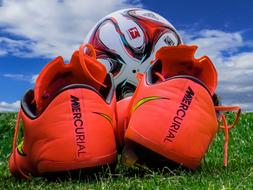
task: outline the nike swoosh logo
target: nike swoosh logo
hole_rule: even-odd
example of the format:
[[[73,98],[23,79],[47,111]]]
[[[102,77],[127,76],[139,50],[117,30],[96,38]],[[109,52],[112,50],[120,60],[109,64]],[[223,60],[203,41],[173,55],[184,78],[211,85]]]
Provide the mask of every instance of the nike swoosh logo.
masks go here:
[[[168,99],[169,101],[169,98],[158,96],[148,96],[150,97],[146,97],[141,99],[133,106],[132,111],[132,112],[136,111],[137,107],[138,108],[145,103],[148,102],[155,100],[164,99]]]

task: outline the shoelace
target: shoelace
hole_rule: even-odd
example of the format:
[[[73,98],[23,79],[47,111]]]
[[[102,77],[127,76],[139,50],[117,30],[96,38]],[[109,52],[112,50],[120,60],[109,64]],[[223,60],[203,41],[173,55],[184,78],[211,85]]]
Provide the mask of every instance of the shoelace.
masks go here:
[[[158,72],[153,73],[162,81],[166,81],[165,80],[164,76],[160,73]]]
[[[17,146],[17,140],[20,127],[20,123],[21,113],[19,110],[17,117],[17,119],[15,129],[13,141],[13,147],[12,151],[13,153],[14,164],[17,168],[20,173],[24,178],[31,179],[31,176],[28,175],[24,173],[17,163],[16,154],[17,150],[16,152]]]
[[[83,61],[84,63],[85,61],[85,57],[89,56],[90,57],[96,60],[96,52],[94,48],[91,44],[85,44],[84,46],[84,44],[80,46],[80,50],[79,50],[81,58]],[[94,81],[100,85],[106,88],[108,86],[103,83],[99,81],[95,78],[89,73],[89,74]],[[89,72],[88,69],[87,69],[85,64],[82,66],[85,67],[84,72]]]
[[[220,118],[219,117],[218,121],[222,122],[223,125],[219,124],[219,126],[224,132],[224,166],[227,167],[228,163],[228,152],[229,134],[229,129],[233,128],[238,122],[240,117],[241,112],[241,108],[238,106],[215,106],[215,110],[218,111],[222,112]],[[232,111],[237,111],[235,120],[233,122],[231,125],[228,124],[227,119],[224,113],[225,112],[234,112]]]

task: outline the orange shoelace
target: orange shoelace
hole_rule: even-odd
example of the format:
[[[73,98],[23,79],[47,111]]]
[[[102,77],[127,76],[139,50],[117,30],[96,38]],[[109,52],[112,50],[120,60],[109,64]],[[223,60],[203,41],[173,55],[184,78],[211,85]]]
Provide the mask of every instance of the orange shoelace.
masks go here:
[[[224,134],[224,166],[227,167],[228,163],[228,152],[229,134],[229,129],[233,128],[238,122],[240,117],[241,109],[239,106],[215,106],[215,110],[221,112],[221,115],[219,119],[217,120],[221,123],[219,125],[222,130],[223,128]],[[231,125],[228,124],[226,116],[224,113],[225,112],[234,112],[232,111],[237,111],[235,120],[233,122]]]
[[[28,175],[24,173],[17,162],[16,155],[17,149],[16,151],[17,147],[17,140],[20,127],[21,113],[19,110],[17,117],[17,119],[15,129],[13,141],[13,148],[12,150],[13,154],[14,164],[17,168],[20,173],[24,178],[31,179],[31,176]]]
[[[158,72],[153,73],[162,81],[166,81],[165,80],[164,76],[160,73]]]
[[[94,48],[91,44],[86,44],[84,45],[85,44],[81,45],[79,50],[80,56],[83,62],[84,63],[85,63],[85,57],[87,57],[87,56],[95,60],[96,60],[96,52]],[[105,87],[106,89],[107,85],[106,85],[100,81],[95,78],[90,72],[86,65],[84,64],[83,65],[83,69],[84,73],[88,73],[91,78],[98,84],[101,86]]]

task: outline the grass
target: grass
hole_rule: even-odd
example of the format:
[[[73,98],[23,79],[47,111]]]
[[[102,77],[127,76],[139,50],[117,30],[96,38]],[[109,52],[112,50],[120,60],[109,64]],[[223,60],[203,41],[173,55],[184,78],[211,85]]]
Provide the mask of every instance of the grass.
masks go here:
[[[230,131],[229,152],[229,164],[227,168],[223,168],[223,133],[219,131],[206,156],[200,167],[196,171],[192,172],[179,169],[172,171],[167,168],[165,168],[159,171],[153,171],[149,169],[133,167],[129,168],[123,166],[119,163],[113,172],[108,169],[105,169],[94,177],[80,178],[72,178],[70,177],[64,180],[49,181],[48,179],[42,178],[34,178],[30,181],[24,180],[19,180],[11,176],[9,172],[7,162],[10,152],[12,144],[12,139],[15,123],[16,114],[12,113],[0,113],[0,132],[1,136],[0,141],[0,189],[66,189],[139,189],[253,189],[253,113],[243,113],[238,126]]]

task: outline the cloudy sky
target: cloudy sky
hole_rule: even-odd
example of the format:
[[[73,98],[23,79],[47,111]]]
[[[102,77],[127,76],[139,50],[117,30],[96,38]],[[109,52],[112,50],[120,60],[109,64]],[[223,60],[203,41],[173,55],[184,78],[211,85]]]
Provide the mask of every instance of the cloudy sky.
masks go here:
[[[33,87],[37,75],[46,63],[56,56],[61,55],[66,58],[70,56],[73,51],[79,47],[88,32],[97,21],[104,16],[116,10],[131,7],[140,7],[151,10],[158,13],[170,21],[180,33],[185,43],[199,45],[198,56],[205,54],[210,56],[215,64],[219,74],[219,79],[218,94],[221,96],[223,104],[232,104],[241,105],[244,111],[253,111],[253,23],[251,20],[253,17],[252,6],[253,8],[253,1],[249,0],[241,1],[236,0],[224,1],[217,0],[209,1],[193,0],[189,1],[185,0],[170,1],[166,0],[134,0],[130,1],[122,0],[106,0],[100,1],[86,0],[0,0],[0,111],[16,111],[19,107],[19,101],[26,90]]]

